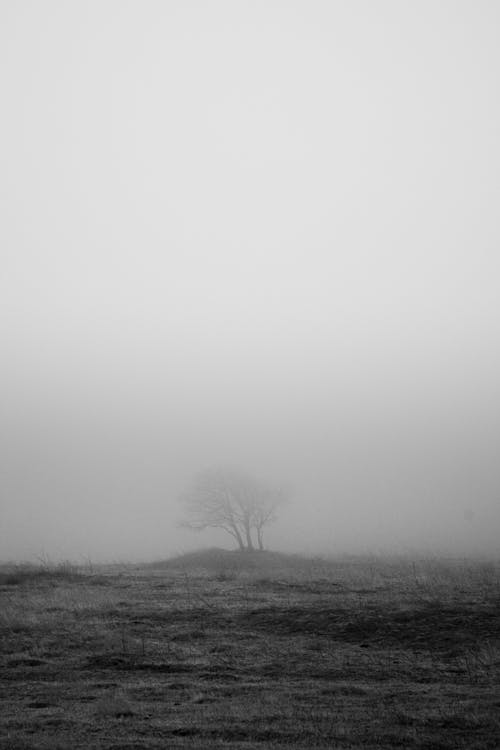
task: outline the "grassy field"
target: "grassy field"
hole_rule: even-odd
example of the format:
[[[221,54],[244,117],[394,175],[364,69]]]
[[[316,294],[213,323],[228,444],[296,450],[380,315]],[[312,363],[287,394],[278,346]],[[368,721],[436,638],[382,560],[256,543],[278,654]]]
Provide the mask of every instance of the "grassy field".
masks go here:
[[[80,570],[70,565],[4,568],[0,573],[0,748],[9,750],[85,748],[100,750],[171,748],[301,748],[378,749],[401,748],[496,750],[500,747],[500,569],[495,563],[369,558],[314,560],[271,553],[245,554],[210,550],[154,565]]]

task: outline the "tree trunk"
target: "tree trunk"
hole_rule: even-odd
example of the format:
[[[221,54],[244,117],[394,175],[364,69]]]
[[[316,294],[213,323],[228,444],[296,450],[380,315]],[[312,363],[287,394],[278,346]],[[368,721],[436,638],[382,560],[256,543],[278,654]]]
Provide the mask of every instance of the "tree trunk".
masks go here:
[[[239,535],[237,540],[240,552],[245,550],[245,546],[241,537]]]
[[[247,546],[247,550],[250,551],[254,551],[253,542],[252,543],[251,533],[251,529],[249,524],[245,524],[245,530]]]
[[[235,523],[232,527],[234,532],[234,536],[237,540],[240,551],[241,551],[245,550],[245,546],[240,532]]]
[[[263,538],[263,533],[262,528],[258,527],[257,528],[258,545],[260,551],[264,551]]]

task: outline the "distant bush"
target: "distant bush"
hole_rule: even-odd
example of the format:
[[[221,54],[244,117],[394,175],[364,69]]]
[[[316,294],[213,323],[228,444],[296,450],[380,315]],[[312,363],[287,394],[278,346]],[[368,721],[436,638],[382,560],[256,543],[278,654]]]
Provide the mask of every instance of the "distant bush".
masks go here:
[[[65,561],[57,564],[41,564],[37,565],[28,563],[10,566],[0,571],[0,585],[18,585],[34,583],[69,581],[73,581],[81,577],[82,574],[78,567],[72,563]]]

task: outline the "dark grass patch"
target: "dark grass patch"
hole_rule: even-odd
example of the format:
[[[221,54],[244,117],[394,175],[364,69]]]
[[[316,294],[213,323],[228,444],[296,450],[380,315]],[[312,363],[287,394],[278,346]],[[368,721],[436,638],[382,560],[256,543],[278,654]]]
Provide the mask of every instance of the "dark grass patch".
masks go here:
[[[70,750],[70,746],[66,742],[62,742],[53,737],[46,737],[40,736],[36,738],[4,738],[0,737],[0,750]]]
[[[47,664],[47,660],[27,656],[8,658],[6,662],[6,666],[13,668],[22,668],[44,666]]]
[[[93,654],[86,657],[84,667],[91,670],[95,668],[122,671],[141,671],[155,673],[175,674],[196,671],[196,667],[187,663],[168,662],[159,660],[151,661],[143,659],[140,656],[123,654]]]
[[[382,608],[368,614],[345,609],[312,605],[305,607],[271,607],[256,609],[240,616],[240,623],[245,626],[279,635],[291,635],[326,636],[334,640],[344,641],[362,646],[377,645],[413,647],[461,652],[464,647],[476,646],[479,640],[496,641],[500,638],[500,603],[494,602],[478,606],[452,606],[431,604],[405,611]]]

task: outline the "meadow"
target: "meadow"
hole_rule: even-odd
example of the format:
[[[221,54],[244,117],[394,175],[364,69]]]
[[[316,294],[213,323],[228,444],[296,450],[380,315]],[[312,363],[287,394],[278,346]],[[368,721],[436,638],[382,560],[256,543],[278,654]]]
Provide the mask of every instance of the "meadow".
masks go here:
[[[244,748],[387,750],[394,748],[496,750],[500,747],[500,566],[496,561],[362,557],[311,559],[275,553],[239,553],[214,549],[148,565],[85,566],[41,564],[3,566],[0,572],[0,749],[7,750],[121,750]]]

